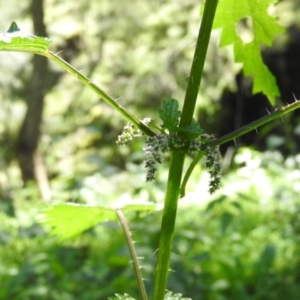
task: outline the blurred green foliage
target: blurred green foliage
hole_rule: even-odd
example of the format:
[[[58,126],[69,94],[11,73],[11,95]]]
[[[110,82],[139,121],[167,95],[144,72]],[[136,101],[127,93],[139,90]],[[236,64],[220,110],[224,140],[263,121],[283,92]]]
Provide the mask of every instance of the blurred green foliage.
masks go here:
[[[169,289],[192,299],[278,299],[284,297],[291,299],[298,299],[300,295],[299,280],[299,236],[300,224],[299,209],[300,155],[285,159],[277,152],[268,152],[264,154],[245,148],[240,150],[235,159],[235,169],[225,176],[222,189],[211,200],[203,193],[203,199],[197,189],[181,201],[174,244]],[[115,293],[127,293],[134,297],[138,295],[127,247],[120,227],[117,223],[107,222],[97,226],[76,239],[60,242],[55,237],[47,235],[41,227],[34,222],[40,210],[40,204],[26,203],[21,199],[18,203],[17,217],[11,217],[1,212],[0,251],[1,262],[0,275],[1,282],[0,299],[71,299],[75,296],[79,299],[105,299]],[[150,292],[159,228],[159,213],[129,213],[128,216],[139,256],[144,258],[141,261],[147,288]],[[207,183],[208,177],[199,167],[200,185]]]
[[[186,297],[203,300],[248,299],[300,299],[299,233],[300,229],[299,208],[300,156],[284,158],[277,152],[260,153],[244,148],[235,156],[233,167],[227,170],[223,182],[223,188],[212,198],[207,194],[208,174],[198,167],[188,186],[190,193],[181,201],[176,232],[169,289]],[[117,293],[127,293],[136,298],[138,293],[124,237],[118,224],[113,222],[105,222],[77,238],[62,242],[50,235],[36,221],[44,206],[39,199],[39,193],[34,183],[24,188],[14,154],[14,143],[26,108],[24,97],[32,69],[29,54],[0,53],[1,61],[0,100],[1,104],[0,123],[0,299],[60,299],[104,299]],[[141,118],[153,116],[163,99],[174,97],[182,100],[199,23],[199,0],[180,1],[89,1],[63,2],[56,0],[45,0],[45,8],[47,28],[53,43],[52,49],[57,51],[104,89]],[[68,74],[63,74],[51,64],[55,85],[47,95],[40,148],[46,164],[54,200],[59,203],[66,202],[102,205],[132,201],[162,202],[167,169],[164,165],[160,171],[155,184],[146,184],[141,141],[135,141],[129,146],[116,147],[115,142],[125,123],[94,95]],[[229,49],[218,50],[218,34],[214,32],[199,96],[201,109],[208,110],[208,124],[216,120],[214,113],[222,110],[217,101],[224,87],[234,88],[235,71]],[[139,256],[144,258],[142,262],[147,291],[151,291],[160,219],[159,211],[151,214],[129,212],[128,217]],[[4,32],[13,19],[21,28],[30,33],[29,1],[11,0],[10,5],[0,3],[2,15],[0,26]],[[283,10],[286,23],[293,23],[297,10]],[[281,1],[284,6],[292,5],[294,1]]]

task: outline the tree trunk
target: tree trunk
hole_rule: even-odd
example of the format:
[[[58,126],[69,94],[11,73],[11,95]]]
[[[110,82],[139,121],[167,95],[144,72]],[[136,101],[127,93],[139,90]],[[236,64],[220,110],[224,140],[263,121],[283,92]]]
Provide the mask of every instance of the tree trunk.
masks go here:
[[[28,91],[30,92],[26,95],[27,109],[26,114],[18,137],[17,150],[18,159],[24,183],[32,180],[36,181],[40,189],[41,195],[44,200],[49,200],[51,194],[45,167],[44,168],[41,156],[38,152],[38,146],[40,134],[40,130],[42,119],[45,95],[49,86],[48,81],[50,77],[47,58],[40,56],[33,56],[33,72],[31,82]],[[44,22],[43,0],[32,0],[31,5],[31,9],[34,28],[34,33],[40,36],[47,36],[46,29]]]

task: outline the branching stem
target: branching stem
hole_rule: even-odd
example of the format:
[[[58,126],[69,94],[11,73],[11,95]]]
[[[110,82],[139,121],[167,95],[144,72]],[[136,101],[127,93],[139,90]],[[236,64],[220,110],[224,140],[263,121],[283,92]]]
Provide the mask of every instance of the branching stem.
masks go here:
[[[298,108],[300,108],[300,100],[296,100],[295,102],[279,109],[272,113],[261,118],[230,133],[214,140],[210,142],[203,144],[202,147],[203,150],[208,147],[215,147],[235,139],[251,131],[256,129],[261,126],[275,119],[283,116],[283,115],[293,111]],[[193,170],[205,153],[201,150],[194,159],[187,170],[184,176],[181,186],[180,193],[180,197],[185,197],[185,188],[189,178],[193,171]]]
[[[228,134],[214,140],[205,144],[203,144],[203,148],[209,147],[213,147],[218,146],[227,142],[235,139],[271,121],[277,118],[281,117],[285,114],[289,113],[298,108],[300,108],[300,100],[296,100],[294,103],[286,105],[286,106],[276,110],[275,112],[271,113],[236,130]]]

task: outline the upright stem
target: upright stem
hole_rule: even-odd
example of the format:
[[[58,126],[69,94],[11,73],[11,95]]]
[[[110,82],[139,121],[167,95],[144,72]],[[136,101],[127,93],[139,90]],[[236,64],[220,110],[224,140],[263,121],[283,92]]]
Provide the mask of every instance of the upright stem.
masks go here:
[[[153,300],[162,300],[165,298],[165,294],[168,276],[174,231],[175,225],[178,201],[185,155],[183,152],[177,151],[172,151],[171,156],[168,181],[163,213],[162,220],[157,263],[155,274],[155,278],[153,296]],[[182,114],[179,127],[190,126],[193,116],[201,79],[208,45],[214,17],[218,1],[219,0],[206,0],[204,12],[200,30],[197,41],[194,58],[192,64],[191,71],[186,92]]]
[[[196,46],[192,65],[185,97],[180,123],[180,127],[182,127],[190,125],[192,120],[196,103],[201,80],[209,41],[213,23],[214,17],[218,2],[218,0],[206,0],[205,7]]]
[[[154,290],[153,295],[153,299],[158,300],[163,300],[165,295],[167,281],[169,269],[170,259],[172,247],[173,236],[175,224],[179,194],[179,189],[181,181],[183,167],[184,161],[184,153],[172,151],[171,156],[169,174],[162,219],[161,229],[158,253],[158,257],[155,274]]]

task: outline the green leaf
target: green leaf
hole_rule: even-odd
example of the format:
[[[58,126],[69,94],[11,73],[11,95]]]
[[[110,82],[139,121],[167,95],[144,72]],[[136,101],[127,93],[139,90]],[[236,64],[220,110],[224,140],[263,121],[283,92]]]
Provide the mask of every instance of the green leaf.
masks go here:
[[[193,118],[192,120],[192,124],[190,126],[180,127],[176,129],[177,132],[181,132],[184,133],[185,137],[189,139],[194,139],[201,135],[203,132],[202,128],[201,128],[199,123]]]
[[[101,222],[108,220],[117,220],[117,216],[115,210],[112,208],[101,206],[94,207],[90,206],[77,205],[73,204],[61,204],[52,206],[44,211],[44,212],[41,216],[39,221],[51,227],[51,233],[59,235],[60,239],[65,239],[70,238],[77,235]]]
[[[199,123],[193,118],[192,120],[192,124],[189,126],[182,127],[178,127],[179,123],[179,119],[181,115],[181,113],[178,109],[178,101],[175,99],[169,98],[171,99],[164,100],[162,104],[162,107],[158,110],[159,114],[160,117],[163,122],[163,127],[168,129],[171,132],[179,132],[184,133],[185,137],[189,139],[193,139],[197,137],[204,132],[201,128]]]
[[[99,223],[110,220],[111,221],[116,221],[118,220],[116,212],[116,208],[122,209],[122,211],[148,211],[150,212],[157,209],[157,205],[150,202],[135,202],[117,206],[119,207],[95,206],[91,206],[72,204],[64,204],[54,205],[46,208],[39,218],[40,223],[47,225],[51,228],[51,233],[58,236],[62,239],[66,239],[80,234],[86,230],[93,227]]]
[[[20,31],[20,29],[17,25],[16,22],[12,22],[12,23],[9,28],[7,32],[10,33],[17,32],[15,31]]]
[[[178,101],[174,99],[171,98],[163,101],[162,106],[158,111],[160,117],[163,122],[163,125],[171,132],[175,132],[177,127],[179,123],[179,120],[181,113],[178,109]]]
[[[221,46],[225,46],[233,44],[234,48],[235,61],[239,63],[243,63],[243,68],[245,76],[253,76],[253,93],[261,92],[265,94],[271,103],[275,105],[275,98],[280,95],[275,78],[266,67],[263,62],[260,50],[262,44],[270,47],[275,36],[284,32],[284,28],[277,23],[275,18],[271,17],[268,13],[268,9],[271,4],[278,1],[274,0],[220,0],[217,10],[213,28],[215,29],[222,28],[221,40],[220,42]],[[250,18],[252,22],[253,40],[248,43],[243,42],[237,32],[236,25],[246,17]]]

